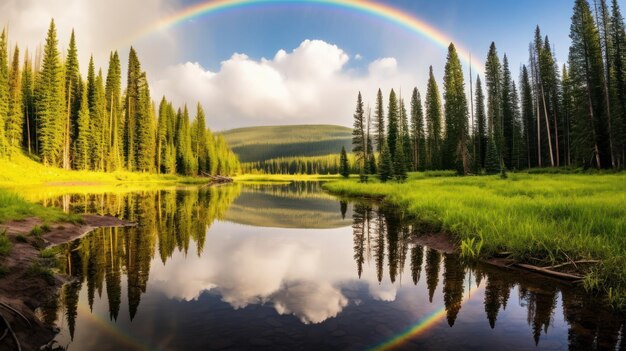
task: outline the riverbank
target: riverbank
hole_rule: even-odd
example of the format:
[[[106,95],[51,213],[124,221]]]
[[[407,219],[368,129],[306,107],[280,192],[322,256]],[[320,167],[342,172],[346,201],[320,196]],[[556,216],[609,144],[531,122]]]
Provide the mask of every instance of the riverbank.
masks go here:
[[[510,174],[506,180],[496,176],[474,177],[430,177],[421,173],[413,173],[405,183],[381,183],[374,180],[365,184],[354,180],[332,181],[324,184],[324,188],[332,193],[345,196],[376,197],[404,208],[422,224],[425,232],[445,232],[451,234],[465,255],[486,259],[504,255],[514,261],[542,267],[564,264],[583,276],[582,283],[588,290],[604,294],[612,305],[621,309],[626,308],[626,188],[626,173],[589,175],[583,174]],[[594,264],[578,263],[600,261]]]
[[[40,218],[32,217],[0,223],[0,238],[3,243],[0,271],[0,310],[2,329],[8,329],[7,338],[12,338],[12,342],[5,342],[3,346],[12,345],[13,349],[17,349],[17,342],[25,350],[37,349],[51,340],[57,332],[44,323],[37,312],[41,307],[54,302],[57,297],[59,288],[67,282],[67,278],[56,273],[56,255],[55,246],[77,239],[97,228],[132,226],[136,224],[108,216],[84,215],[86,216],[72,216],[73,222],[46,223]]]

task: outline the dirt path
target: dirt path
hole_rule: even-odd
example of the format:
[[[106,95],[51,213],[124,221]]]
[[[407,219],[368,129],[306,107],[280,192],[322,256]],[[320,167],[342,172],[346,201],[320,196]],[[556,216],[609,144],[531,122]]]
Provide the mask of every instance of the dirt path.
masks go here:
[[[37,218],[30,218],[23,220],[10,222],[0,225],[0,230],[5,230],[12,244],[11,252],[0,262],[6,273],[0,277],[0,314],[7,321],[0,319],[0,335],[4,333],[7,323],[12,327],[15,337],[9,332],[0,342],[0,350],[17,350],[15,338],[17,338],[23,350],[37,350],[52,339],[57,332],[44,324],[36,310],[49,302],[57,299],[59,288],[67,282],[65,277],[58,275],[53,275],[35,271],[31,268],[41,262],[40,249],[65,243],[84,236],[96,228],[105,227],[118,227],[133,226],[137,224],[109,216],[85,215],[83,224],[61,223],[51,224],[38,235],[31,234],[34,228],[42,228],[42,221]]]

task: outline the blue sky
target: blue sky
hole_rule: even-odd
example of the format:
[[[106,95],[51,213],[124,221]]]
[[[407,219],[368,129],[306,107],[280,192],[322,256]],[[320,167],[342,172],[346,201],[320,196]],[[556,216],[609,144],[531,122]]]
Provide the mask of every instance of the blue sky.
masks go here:
[[[244,8],[215,15],[210,15],[180,24],[171,30],[184,34],[187,40],[182,45],[187,60],[198,61],[208,68],[217,69],[221,61],[231,56],[233,52],[245,53],[254,58],[272,57],[279,48],[295,48],[303,39],[320,39],[337,45],[352,54],[360,53],[364,58],[373,59],[386,56],[405,56],[408,47],[430,46],[427,40],[383,20],[348,11],[315,5],[299,5],[268,6],[263,8]],[[495,41],[500,53],[507,53],[512,65],[516,66],[527,61],[527,46],[532,38],[535,26],[539,24],[543,33],[548,35],[555,46],[559,60],[566,60],[569,41],[569,25],[573,0],[541,0],[507,1],[480,0],[468,1],[455,0],[447,1],[401,0],[397,1],[382,1],[412,14],[446,33],[456,41],[471,50],[476,59],[484,59],[491,41]],[[434,47],[433,52],[440,51],[441,60],[445,59],[445,50]],[[198,2],[186,0],[180,5],[187,6]]]

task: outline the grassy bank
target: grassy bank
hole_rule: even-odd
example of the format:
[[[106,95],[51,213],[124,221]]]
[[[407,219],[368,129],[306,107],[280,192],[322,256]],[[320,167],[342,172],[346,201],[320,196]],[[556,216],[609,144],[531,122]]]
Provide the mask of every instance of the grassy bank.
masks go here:
[[[428,230],[445,231],[454,235],[459,242],[468,245],[482,257],[488,257],[500,252],[509,251],[515,259],[524,262],[550,264],[587,259],[594,259],[603,261],[586,275],[584,282],[587,288],[604,290],[614,304],[626,307],[626,173],[596,175],[574,174],[510,174],[508,180],[497,177],[430,177],[422,173],[414,173],[404,184],[392,183],[383,184],[375,182],[364,184],[351,180],[326,183],[324,187],[333,193],[350,196],[371,196],[384,198],[388,202],[402,206],[423,223]]]
[[[21,154],[17,154],[10,159],[0,157],[0,187],[36,186],[43,185],[87,184],[88,183],[95,185],[126,183],[180,183],[190,184],[197,183],[207,183],[206,179],[173,175],[163,175],[147,173],[120,171],[108,173],[104,172],[66,170],[55,167],[45,166]]]
[[[21,154],[16,154],[10,159],[0,157],[0,223],[12,220],[18,220],[29,217],[38,217],[45,222],[76,221],[78,217],[65,214],[57,209],[42,206],[33,202],[38,200],[37,195],[45,194],[68,193],[67,187],[71,187],[73,192],[116,191],[134,189],[145,189],[170,185],[207,183],[206,179],[173,175],[162,175],[122,171],[110,173],[101,172],[64,170],[59,168],[45,166]]]

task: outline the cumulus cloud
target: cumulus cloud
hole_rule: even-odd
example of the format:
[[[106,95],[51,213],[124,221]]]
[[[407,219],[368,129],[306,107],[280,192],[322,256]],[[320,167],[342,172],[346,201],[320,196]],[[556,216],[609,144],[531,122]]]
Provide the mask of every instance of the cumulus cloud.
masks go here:
[[[395,58],[381,58],[369,63],[366,73],[349,68],[349,55],[338,46],[319,40],[306,40],[290,52],[281,49],[270,59],[255,60],[244,54],[237,53],[223,62],[217,72],[212,72],[204,68],[198,63],[189,62],[172,66],[166,69],[153,85],[155,96],[166,95],[177,104],[201,102],[205,107],[210,125],[220,129],[250,125],[288,123],[292,124],[315,123],[350,124],[357,92],[362,91],[365,99],[371,101],[378,88],[389,89],[411,88],[417,80],[413,75],[401,72]]]

